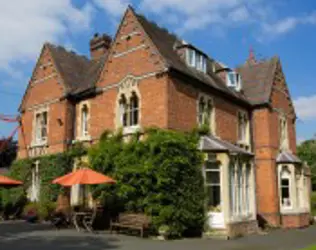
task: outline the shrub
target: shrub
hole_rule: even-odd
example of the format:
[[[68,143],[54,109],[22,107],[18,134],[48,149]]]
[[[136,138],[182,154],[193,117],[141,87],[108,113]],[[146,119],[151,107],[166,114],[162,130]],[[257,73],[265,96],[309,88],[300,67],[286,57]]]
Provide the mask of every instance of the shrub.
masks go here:
[[[112,136],[103,136],[99,144],[95,145],[89,152],[90,161],[92,168],[103,173],[111,176],[117,180],[117,185],[96,185],[93,189],[94,196],[104,200],[108,199],[113,200],[117,210],[122,209],[134,212],[144,212],[152,217],[154,229],[157,231],[161,225],[167,225],[172,233],[180,235],[189,230],[194,229],[202,230],[204,219],[204,195],[203,180],[201,171],[202,161],[202,155],[197,149],[198,137],[194,134],[186,134],[178,132],[161,130],[162,129],[151,128],[146,131],[146,139],[139,141],[137,136],[133,137],[128,143],[123,143],[122,138],[120,134]]]

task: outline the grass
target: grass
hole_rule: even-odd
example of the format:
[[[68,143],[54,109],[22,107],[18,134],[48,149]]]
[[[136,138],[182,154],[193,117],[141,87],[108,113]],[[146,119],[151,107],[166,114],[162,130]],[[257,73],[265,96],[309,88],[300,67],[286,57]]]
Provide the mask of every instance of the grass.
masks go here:
[[[302,250],[316,250],[316,245],[312,246],[311,246],[307,248],[301,249]]]

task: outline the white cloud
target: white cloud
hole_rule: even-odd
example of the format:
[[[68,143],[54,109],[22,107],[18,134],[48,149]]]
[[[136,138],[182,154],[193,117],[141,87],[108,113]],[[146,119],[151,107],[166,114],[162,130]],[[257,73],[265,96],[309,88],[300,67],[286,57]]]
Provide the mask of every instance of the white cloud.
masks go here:
[[[0,32],[1,36],[0,43],[0,70],[4,71],[12,68],[12,64],[18,62],[27,62],[36,58],[44,41],[59,42],[65,34],[69,32],[79,32],[89,28],[89,26],[93,10],[92,4],[87,3],[81,8],[74,6],[71,0],[56,0],[52,1],[34,0],[24,1],[16,0],[6,1],[0,0],[0,15],[1,19],[0,26]]]
[[[233,24],[250,21],[251,20],[251,16],[247,7],[253,7],[262,1],[260,0],[185,0],[143,0],[139,8],[144,12],[151,12],[163,18],[166,13],[173,13],[179,19],[183,20],[178,28],[181,32],[190,31],[207,28],[210,25],[214,24],[228,27]]]
[[[127,7],[130,3],[130,0],[93,0],[96,5],[102,8],[108,12],[110,14],[115,17],[118,17],[123,14]]]
[[[291,17],[287,17],[283,19],[281,19],[273,23],[264,23],[263,26],[263,30],[265,34],[276,35],[280,35],[285,34],[293,30],[299,25],[304,25],[309,24],[316,25],[316,12],[311,12],[313,13],[302,15],[304,16]]]
[[[248,10],[245,6],[240,6],[242,7],[237,8],[230,13],[228,15],[231,20],[235,22],[240,22],[249,20],[250,16],[250,14]]]
[[[304,121],[305,120],[312,120],[316,119],[316,95],[312,95],[314,96],[304,97],[300,97],[295,100],[294,101],[295,108],[299,119]]]

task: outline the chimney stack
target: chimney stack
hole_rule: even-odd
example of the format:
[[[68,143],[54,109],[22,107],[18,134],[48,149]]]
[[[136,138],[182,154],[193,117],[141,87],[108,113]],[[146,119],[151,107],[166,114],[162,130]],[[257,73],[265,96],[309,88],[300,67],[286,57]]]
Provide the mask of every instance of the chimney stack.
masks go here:
[[[99,35],[97,32],[92,39],[90,41],[90,55],[92,60],[96,60],[103,56],[107,55],[109,49],[112,41],[111,37],[106,34]]]

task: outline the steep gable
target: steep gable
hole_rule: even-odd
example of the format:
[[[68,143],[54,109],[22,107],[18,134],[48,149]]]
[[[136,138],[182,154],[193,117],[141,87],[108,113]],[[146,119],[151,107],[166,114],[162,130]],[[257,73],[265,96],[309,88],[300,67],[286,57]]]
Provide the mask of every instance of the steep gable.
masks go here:
[[[27,106],[38,104],[45,101],[50,99],[55,98],[62,96],[66,89],[61,77],[60,73],[53,58],[50,50],[47,44],[43,45],[40,55],[33,70],[32,75],[30,79],[19,108],[20,111],[24,109]],[[46,89],[45,95],[41,95],[41,89]]]
[[[252,105],[257,105],[268,104],[270,99],[271,91],[277,64],[279,60],[276,56],[271,59],[254,63],[242,65],[235,70],[241,75],[242,81],[243,90],[246,97]]]
[[[110,47],[109,53],[97,85],[101,87],[105,84],[117,82],[129,74],[137,76],[144,75],[151,72],[157,72],[162,71],[166,68],[164,60],[157,48],[150,38],[137,18],[137,16],[133,9],[129,7],[124,14],[118,28],[115,36]]]
[[[57,89],[61,91],[53,96],[56,98],[65,95],[75,95],[93,88],[100,74],[107,56],[101,57],[97,60],[88,60],[86,57],[78,55],[73,52],[68,51],[61,46],[57,46],[49,43],[45,43],[36,64],[31,78],[21,103],[19,110],[23,109],[30,93],[31,89],[37,84],[46,82],[51,79],[54,79],[55,83],[60,85]],[[48,98],[52,98],[51,94],[46,92],[45,97]],[[44,88],[43,84],[37,88]],[[52,92],[56,92],[55,88]]]

